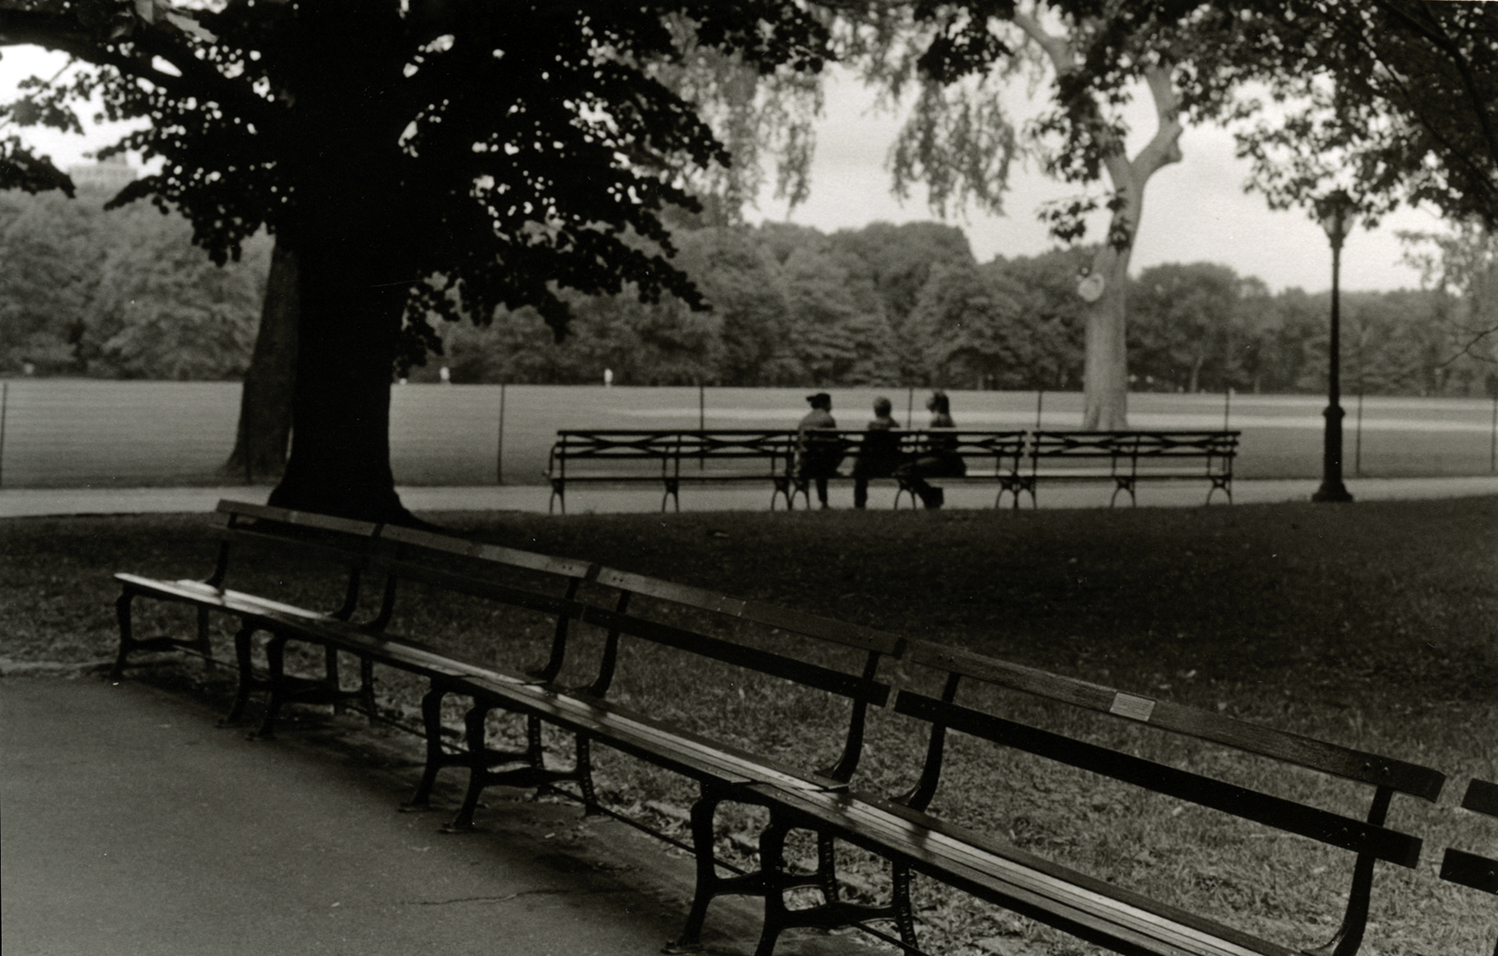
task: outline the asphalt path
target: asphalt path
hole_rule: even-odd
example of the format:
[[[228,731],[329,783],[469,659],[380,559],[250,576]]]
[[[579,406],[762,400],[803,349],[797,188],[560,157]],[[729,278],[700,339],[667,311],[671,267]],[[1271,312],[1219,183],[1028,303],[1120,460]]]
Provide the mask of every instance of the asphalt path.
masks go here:
[[[235,486],[176,488],[126,488],[0,489],[0,518],[76,514],[185,513],[211,511],[222,498],[263,503],[270,490],[264,486]],[[464,487],[407,486],[399,489],[403,501],[413,512],[472,511],[549,511],[550,488],[524,485]],[[1498,476],[1441,478],[1356,478],[1344,482],[1356,500],[1409,500],[1498,494]],[[661,510],[661,490],[637,485],[617,486],[586,484],[568,489],[566,509],[570,514],[652,512]],[[754,485],[721,486],[684,484],[679,496],[682,511],[765,510],[769,508],[770,489]],[[1233,484],[1233,501],[1240,504],[1308,501],[1319,482],[1307,479],[1259,480],[1236,479]],[[1036,503],[1041,509],[1108,507],[1111,496],[1112,482],[1041,485]],[[1207,494],[1204,480],[1140,484],[1137,494],[1139,507],[1193,507],[1202,505]],[[948,508],[992,508],[997,488],[983,483],[951,486],[947,493]],[[870,513],[890,507],[894,489],[887,483],[876,483],[871,490]],[[833,486],[832,507],[851,507],[851,490],[845,481]],[[1224,496],[1218,491],[1213,502],[1223,504]]]
[[[615,822],[583,819],[575,806],[488,797],[483,833],[451,837],[437,832],[446,815],[396,812],[419,772],[419,763],[356,721],[334,722],[259,742],[218,726],[203,699],[133,680],[114,686],[98,678],[5,678],[0,681],[0,942],[6,956],[293,956],[299,954],[350,956],[567,956],[653,954],[681,927],[690,893],[691,862]],[[707,954],[749,954],[757,939],[755,908],[742,901],[715,901],[704,938]],[[788,936],[783,956],[836,956],[868,951],[845,936]]]

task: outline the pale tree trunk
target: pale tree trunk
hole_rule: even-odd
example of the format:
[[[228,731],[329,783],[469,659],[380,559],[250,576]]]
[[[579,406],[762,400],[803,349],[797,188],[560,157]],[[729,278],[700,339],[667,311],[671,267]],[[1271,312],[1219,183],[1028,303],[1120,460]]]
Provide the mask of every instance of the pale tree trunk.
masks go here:
[[[1179,116],[1179,102],[1167,65],[1148,68],[1145,76],[1156,108],[1158,128],[1148,144],[1130,161],[1122,140],[1100,122],[1093,133],[1106,157],[1105,166],[1118,203],[1110,222],[1107,240],[1094,258],[1091,271],[1104,279],[1102,295],[1086,308],[1083,430],[1118,430],[1127,428],[1128,379],[1126,346],[1128,267],[1141,219],[1144,189],[1150,177],[1165,165],[1182,160],[1178,142],[1183,129]],[[1035,16],[1017,11],[1013,21],[1043,49],[1059,76],[1078,67],[1078,56],[1069,41],[1046,30]]]
[[[273,249],[262,314],[252,357],[244,378],[235,448],[220,470],[221,475],[250,482],[278,480],[284,470],[290,438],[296,362],[299,307],[297,259],[287,245],[278,240]]]

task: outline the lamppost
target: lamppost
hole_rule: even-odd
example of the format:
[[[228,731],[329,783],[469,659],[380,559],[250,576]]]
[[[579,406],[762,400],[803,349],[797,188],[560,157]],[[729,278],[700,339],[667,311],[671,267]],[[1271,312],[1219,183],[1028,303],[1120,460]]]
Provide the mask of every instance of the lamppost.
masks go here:
[[[1342,422],[1344,412],[1340,405],[1340,252],[1354,218],[1355,206],[1350,196],[1344,190],[1336,190],[1320,203],[1319,218],[1330,242],[1333,257],[1330,323],[1328,404],[1324,412],[1325,422],[1322,484],[1312,497],[1313,502],[1345,503],[1354,500],[1342,481]]]

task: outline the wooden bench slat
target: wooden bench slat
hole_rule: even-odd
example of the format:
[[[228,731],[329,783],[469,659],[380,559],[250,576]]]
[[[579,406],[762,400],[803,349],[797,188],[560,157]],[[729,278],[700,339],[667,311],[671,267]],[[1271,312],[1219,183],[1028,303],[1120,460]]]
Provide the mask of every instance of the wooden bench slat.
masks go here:
[[[1491,816],[1498,817],[1498,784],[1480,779],[1473,779],[1469,783],[1461,805],[1465,809]]]
[[[1445,852],[1440,873],[1440,879],[1492,894],[1498,894],[1498,860],[1455,848],[1448,848]]]
[[[655,643],[688,651],[699,656],[751,669],[771,676],[780,677],[808,687],[829,692],[863,703],[881,707],[887,702],[890,688],[885,684],[744,645],[730,642],[658,622],[592,606],[584,606],[578,620],[603,628],[647,638]]]
[[[127,573],[116,573],[113,578],[123,586],[158,599],[208,604],[229,612],[252,614],[263,613],[278,613],[313,619],[330,618],[328,614],[276,601],[245,592],[215,587],[206,582],[188,579],[168,582]]]
[[[1445,775],[1432,769],[1244,721],[1231,717],[1131,693],[930,642],[913,640],[905,656],[910,661],[979,679],[987,682],[1200,738],[1348,779],[1390,788],[1434,802],[1445,785]]]
[[[640,575],[605,568],[598,571],[597,580],[601,584],[691,607],[708,610],[714,613],[835,641],[846,645],[889,655],[897,653],[903,642],[896,636],[814,615],[760,602],[732,598],[706,589],[664,581]]]
[[[380,540],[423,548],[430,551],[557,575],[582,578],[592,576],[598,567],[591,562],[545,555],[399,526],[390,526],[383,529]]]
[[[1370,854],[1410,868],[1418,864],[1422,840],[1395,831],[1162,764],[903,690],[896,701],[896,711],[1144,788],[1154,792],[1202,805],[1351,851]]]
[[[350,535],[368,537],[374,535],[379,526],[373,523],[303,511],[299,511],[225,499],[221,499],[216,508],[219,513],[237,517],[243,517],[289,525],[338,532]]]
[[[776,794],[775,801],[814,820],[818,828],[832,830],[848,842],[879,855],[900,857],[917,871],[976,896],[994,901],[1019,913],[1120,952],[1225,956],[1298,956],[1292,951],[1059,865],[1007,843],[960,828],[938,818],[862,794],[801,792]]]

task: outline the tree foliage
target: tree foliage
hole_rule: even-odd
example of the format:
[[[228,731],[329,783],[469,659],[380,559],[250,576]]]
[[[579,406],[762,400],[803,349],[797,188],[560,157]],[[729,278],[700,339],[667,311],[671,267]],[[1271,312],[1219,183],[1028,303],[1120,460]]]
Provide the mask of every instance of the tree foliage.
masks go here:
[[[166,217],[144,207],[105,212],[98,192],[71,202],[58,195],[25,196],[0,193],[0,296],[0,372],[161,379],[222,379],[239,377],[247,366],[263,293],[271,243],[262,235],[246,242],[243,260],[222,269],[212,266],[191,243],[192,228],[179,217]]]
[[[392,363],[415,360],[438,340],[436,320],[532,306],[558,337],[570,323],[568,291],[613,296],[628,286],[646,303],[671,293],[692,308],[701,296],[669,258],[674,249],[660,216],[667,207],[699,208],[676,170],[729,162],[728,153],[689,103],[654,75],[654,64],[680,62],[689,45],[719,49],[763,70],[816,70],[825,56],[825,30],[798,5],[770,0],[659,0],[649,4],[449,3],[436,0],[259,3],[235,0],[187,11],[158,0],[0,0],[0,44],[31,43],[63,51],[95,66],[61,88],[30,87],[6,112],[21,123],[73,124],[79,98],[97,92],[111,117],[147,117],[151,124],[119,145],[160,160],[160,171],[126,188],[117,201],[145,198],[179,208],[195,226],[195,239],[219,261],[235,256],[245,239],[266,227],[298,257],[300,319],[293,453],[273,498],[279,504],[373,518],[404,519],[389,470],[388,411]],[[0,141],[0,186],[34,189],[65,178],[15,136]]]

